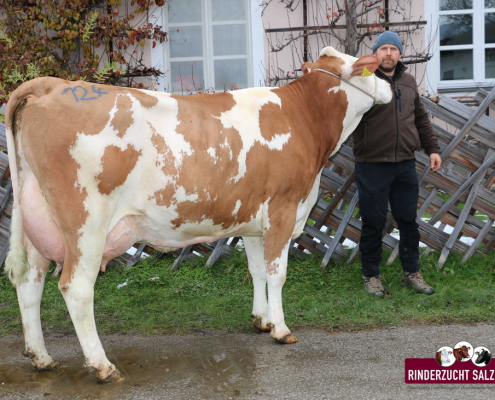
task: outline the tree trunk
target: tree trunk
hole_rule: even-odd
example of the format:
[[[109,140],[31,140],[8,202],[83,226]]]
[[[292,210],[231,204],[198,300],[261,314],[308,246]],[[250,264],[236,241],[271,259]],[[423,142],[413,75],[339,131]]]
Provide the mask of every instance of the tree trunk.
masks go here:
[[[357,11],[356,9],[357,5],[361,1],[353,0],[345,0],[346,24],[346,32],[347,34],[344,40],[344,53],[354,56],[357,54],[359,49],[358,42],[359,35],[357,29],[358,22]]]

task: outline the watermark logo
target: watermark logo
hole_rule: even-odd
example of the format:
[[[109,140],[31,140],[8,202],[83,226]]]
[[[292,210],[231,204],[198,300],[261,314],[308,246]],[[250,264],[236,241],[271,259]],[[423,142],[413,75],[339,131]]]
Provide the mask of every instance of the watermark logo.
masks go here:
[[[491,362],[492,356],[491,352],[485,347],[483,346],[479,346],[474,349],[474,354],[472,358],[473,364],[479,367],[485,367]]]
[[[490,350],[484,346],[473,347],[468,341],[460,341],[454,347],[444,346],[439,348],[436,353],[434,358],[409,358],[405,360],[405,383],[412,384],[474,384],[479,383],[484,384],[495,383],[495,363],[491,363],[492,355]]]

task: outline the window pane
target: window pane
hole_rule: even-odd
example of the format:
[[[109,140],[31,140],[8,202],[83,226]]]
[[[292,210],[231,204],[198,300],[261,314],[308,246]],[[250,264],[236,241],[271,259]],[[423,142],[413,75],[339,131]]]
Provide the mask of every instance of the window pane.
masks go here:
[[[440,26],[440,45],[443,46],[473,44],[472,14],[461,14],[459,15],[450,15],[440,16],[439,20]]]
[[[450,80],[473,79],[473,63],[472,50],[454,50],[450,51],[440,51],[441,73],[441,80]]]
[[[490,48],[492,49],[485,49],[485,79],[491,79],[495,78],[495,48]]]
[[[495,13],[486,13],[485,16],[485,43],[495,43]]]
[[[495,0],[485,0],[485,8],[495,8]]]
[[[440,9],[441,11],[448,10],[461,10],[472,9],[472,0],[440,0]]]
[[[168,19],[169,23],[201,22],[202,22],[202,15],[201,0],[168,0]]]
[[[212,15],[213,21],[224,21],[241,20],[245,20],[245,0],[216,0],[212,2]]]
[[[170,50],[170,55],[172,58],[183,57],[200,57],[203,55],[202,36],[202,26],[193,26],[191,27],[182,27],[171,31],[169,36]]]
[[[217,60],[214,62],[215,78],[215,89],[218,91],[229,90],[239,88],[247,88],[247,59],[237,59],[235,60]]]
[[[171,82],[171,88],[174,93],[181,93],[185,94],[189,91],[197,91],[204,88],[203,61],[196,61],[194,62],[171,62],[171,69],[170,73],[171,77],[170,84]]]
[[[246,48],[246,26],[244,25],[221,25],[213,26],[213,47],[215,56],[232,55],[245,55],[247,51]]]

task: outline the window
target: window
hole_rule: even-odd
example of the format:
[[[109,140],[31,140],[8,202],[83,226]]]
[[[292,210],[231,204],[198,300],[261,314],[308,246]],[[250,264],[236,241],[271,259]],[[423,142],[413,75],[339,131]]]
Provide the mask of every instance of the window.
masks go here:
[[[249,12],[249,0],[169,0],[165,23],[169,34],[169,40],[166,44],[167,48],[168,91],[181,94],[200,91],[215,92],[252,86],[250,57]]]
[[[436,81],[438,89],[453,89],[472,88],[482,86],[492,86],[495,82],[495,0],[438,0],[436,14],[438,18],[438,46],[434,52],[436,60],[432,64],[437,69],[437,74],[429,74],[437,77]],[[435,26],[434,20],[431,26]]]

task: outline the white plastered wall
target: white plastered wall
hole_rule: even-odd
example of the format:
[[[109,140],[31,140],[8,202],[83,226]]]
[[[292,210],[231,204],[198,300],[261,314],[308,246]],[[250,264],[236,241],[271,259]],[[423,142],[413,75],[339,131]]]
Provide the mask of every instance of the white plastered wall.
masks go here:
[[[272,47],[276,48],[291,39],[297,37],[303,33],[302,31],[265,33],[265,67],[269,75],[290,76],[301,75],[301,71],[294,74],[295,70],[299,69],[303,61],[303,38],[298,39],[291,45],[278,52],[273,52]],[[278,1],[272,1],[264,11],[263,20],[264,28],[278,28],[303,27],[303,14],[302,1],[297,3],[295,10],[291,12],[286,8],[286,4]],[[390,22],[417,21],[425,19],[425,9],[423,0],[406,1],[396,0],[389,0],[389,8],[393,10],[400,9],[402,13],[390,12]],[[333,17],[333,12],[337,12],[337,2],[330,0],[307,0],[308,16],[308,26],[317,26],[326,25]],[[426,33],[429,29],[428,25],[422,25],[422,29],[416,31],[409,35],[399,32],[404,39],[404,56],[423,52],[428,43]],[[343,48],[336,39],[327,34],[309,36],[308,54],[309,61],[315,61],[318,57],[321,47],[331,45],[343,52]],[[408,66],[408,71],[415,75],[421,90],[424,91],[425,83],[425,74],[426,64],[412,64]],[[371,38],[366,38],[361,45],[358,55],[371,54],[371,49],[377,36],[375,33]],[[382,21],[380,14],[375,11],[369,13],[365,22],[371,24]],[[392,27],[391,30],[403,30],[407,27]],[[340,29],[336,32],[341,35],[345,34],[345,29]],[[337,24],[341,25],[345,24],[345,19],[340,19]],[[377,26],[373,32],[380,32]],[[284,84],[290,81],[282,81],[278,84]],[[331,18],[326,18],[328,14]]]

